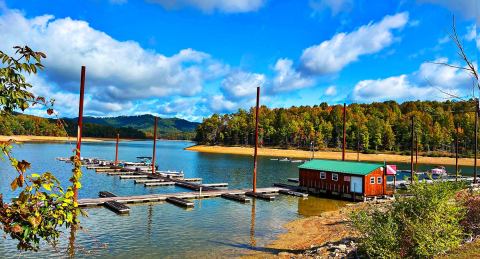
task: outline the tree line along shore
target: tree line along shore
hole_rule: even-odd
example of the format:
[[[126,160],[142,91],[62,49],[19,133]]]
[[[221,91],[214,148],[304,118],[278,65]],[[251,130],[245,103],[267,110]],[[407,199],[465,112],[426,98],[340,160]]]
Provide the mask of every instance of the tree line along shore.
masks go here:
[[[415,101],[405,102],[400,104],[394,101],[366,104],[351,104],[346,106],[346,148],[352,150],[359,149],[362,153],[393,152],[400,154],[409,154],[412,145],[411,130],[412,116],[414,120],[415,145],[419,151],[429,156],[444,156],[455,152],[455,139],[458,138],[460,157],[473,157],[475,133],[475,105],[474,100],[468,101]],[[341,148],[343,140],[343,105],[336,105],[330,106],[325,103],[319,105],[284,108],[269,108],[263,105],[259,110],[259,141],[261,146],[303,149],[308,150],[314,146],[317,150]],[[196,130],[196,141],[201,144],[234,146],[243,145],[254,145],[255,108],[248,110],[240,109],[237,113],[223,115],[215,114],[203,120]]]

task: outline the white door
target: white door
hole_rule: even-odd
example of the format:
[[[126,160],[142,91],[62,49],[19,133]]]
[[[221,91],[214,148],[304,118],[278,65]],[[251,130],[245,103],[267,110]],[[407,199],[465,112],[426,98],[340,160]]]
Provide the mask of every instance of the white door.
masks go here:
[[[351,192],[359,193],[363,193],[363,188],[362,177],[352,176],[351,179],[350,184],[350,188]]]

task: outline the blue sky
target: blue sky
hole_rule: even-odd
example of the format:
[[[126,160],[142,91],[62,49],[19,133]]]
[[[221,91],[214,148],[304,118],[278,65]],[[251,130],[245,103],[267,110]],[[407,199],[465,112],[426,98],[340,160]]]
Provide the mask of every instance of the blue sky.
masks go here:
[[[0,50],[11,51],[12,46],[26,44],[47,54],[46,69],[39,75],[29,77],[37,94],[56,99],[56,109],[61,116],[76,116],[80,65],[87,66],[86,115],[109,116],[151,113],[166,117],[178,117],[197,121],[214,113],[226,113],[253,106],[256,86],[262,86],[261,103],[273,107],[288,107],[294,105],[312,105],[326,102],[330,104],[392,100],[443,100],[447,98],[442,91],[469,98],[472,80],[464,71],[436,65],[431,61],[446,62],[463,66],[448,35],[455,14],[458,32],[472,60],[476,61],[480,43],[475,24],[479,22],[480,4],[477,0],[386,0],[382,1],[364,0],[232,0],[228,1],[216,0],[86,0],[82,1],[56,0],[39,1],[35,0],[11,1],[0,1]],[[34,114],[44,114],[39,109]]]

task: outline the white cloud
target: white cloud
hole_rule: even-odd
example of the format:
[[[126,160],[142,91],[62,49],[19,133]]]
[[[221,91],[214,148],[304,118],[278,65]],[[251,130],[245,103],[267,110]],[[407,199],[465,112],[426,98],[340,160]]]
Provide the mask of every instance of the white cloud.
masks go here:
[[[470,76],[464,70],[427,62],[420,65],[419,70],[409,75],[405,74],[380,79],[368,80],[362,80],[356,84],[351,95],[351,100],[359,102],[366,102],[390,100],[404,101],[405,100],[422,100],[443,99],[452,97],[444,93],[452,95],[458,95],[469,91],[472,85]],[[449,62],[445,57],[434,61],[435,62]]]
[[[337,90],[335,85],[332,85],[328,87],[327,88],[324,93],[325,95],[329,96],[333,96],[337,94]]]
[[[408,79],[407,75],[401,75],[383,79],[369,80],[363,80],[357,83],[354,88],[352,99],[358,102],[367,102],[389,100],[396,100],[415,99],[424,100],[433,98],[438,95],[438,90],[432,87],[427,87],[423,88],[412,85]]]
[[[238,103],[228,100],[222,95],[213,95],[209,101],[209,105],[210,109],[214,112],[221,113],[234,111],[235,110],[239,108]]]
[[[174,9],[187,7],[191,7],[199,9],[207,13],[211,13],[217,11],[227,13],[242,13],[256,11],[260,9],[266,2],[266,0],[149,0],[149,2],[156,3],[161,5],[167,9]]]
[[[288,91],[300,89],[313,85],[314,80],[301,74],[300,72],[296,71],[293,67],[293,61],[289,59],[278,59],[274,67],[275,74],[276,74],[273,80],[273,91],[281,92],[282,91]]]
[[[321,44],[312,46],[304,50],[301,59],[303,67],[308,71],[315,74],[327,74],[337,72],[349,64],[357,60],[362,55],[375,53],[391,45],[394,41],[394,36],[391,30],[403,28],[408,21],[408,13],[404,12],[391,16],[385,16],[379,23],[370,23],[359,28],[355,31],[348,33],[339,33],[335,35],[329,40],[322,42]]]
[[[100,112],[111,113],[130,108],[133,101],[154,97],[161,98],[169,98],[173,96],[192,96],[201,92],[205,83],[216,80],[228,72],[230,67],[211,58],[209,54],[191,49],[184,49],[171,56],[166,56],[151,50],[143,49],[136,41],[118,41],[107,34],[93,28],[86,22],[69,18],[57,19],[50,15],[27,18],[20,12],[15,10],[8,10],[0,16],[0,33],[2,37],[0,44],[0,49],[12,52],[12,46],[19,45],[27,45],[36,50],[46,52],[47,58],[44,62],[46,69],[42,74],[52,87],[47,90],[51,93],[77,93],[80,70],[81,65],[87,65],[86,99],[92,99],[91,103]]]
[[[222,81],[221,85],[221,89],[225,96],[233,100],[239,100],[243,98],[255,98],[256,94],[256,88],[264,85],[266,81],[266,77],[262,74],[252,73],[241,71],[233,71]]]
[[[434,63],[449,63],[448,59],[444,58],[440,58],[430,62],[426,62],[421,64],[419,70],[413,74],[418,82],[424,82],[431,85],[436,86],[443,89],[448,89],[471,88],[471,78],[469,74],[462,70],[456,68],[448,67],[444,65],[436,64]],[[452,64],[458,66],[460,64]]]
[[[420,25],[420,21],[418,20],[412,20],[407,24],[411,27],[416,27]]]
[[[477,0],[418,0],[416,2],[425,3],[437,4],[447,8],[455,14],[459,13],[464,17],[468,19],[472,18],[477,20],[477,22],[480,22],[480,2]]]
[[[310,7],[316,11],[321,11],[327,8],[331,10],[332,17],[333,16],[334,16],[341,12],[347,12],[351,10],[353,6],[353,0],[310,0],[309,3]]]
[[[463,37],[467,40],[470,41],[475,40],[477,48],[480,49],[480,36],[477,32],[476,25],[474,24],[472,25],[467,27],[467,34]]]
[[[440,44],[444,44],[450,41],[451,40],[449,35],[445,35],[445,36],[439,39],[438,38],[438,43]]]

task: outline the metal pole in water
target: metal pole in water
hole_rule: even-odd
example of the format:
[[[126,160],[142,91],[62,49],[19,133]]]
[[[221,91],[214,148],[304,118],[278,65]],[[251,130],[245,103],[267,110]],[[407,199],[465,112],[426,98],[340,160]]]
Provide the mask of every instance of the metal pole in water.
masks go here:
[[[415,135],[415,146],[416,144],[415,153],[415,171],[418,172],[418,135]]]
[[[118,154],[119,138],[119,133],[117,133],[116,142],[116,147],[115,160],[114,165],[117,166],[118,164]]]
[[[158,119],[155,115],[154,120],[154,127],[153,142],[153,146],[152,163],[152,174],[154,174],[156,170],[155,168],[156,152],[156,148],[157,130],[157,121]]]
[[[459,146],[458,142],[459,132],[458,125],[456,128],[455,146],[455,170],[456,174],[455,181],[458,181],[459,172],[458,163],[458,158]]]
[[[343,137],[342,154],[342,161],[345,161],[345,157],[346,141],[346,103],[344,103],[343,114]]]
[[[474,151],[474,181],[472,182],[476,183],[477,181],[477,166],[478,140],[478,121],[479,105],[478,98],[476,98],[475,101],[475,133],[474,146],[475,144]]]
[[[415,117],[414,114],[411,118],[411,183],[413,183],[414,167],[413,157],[414,155],[414,123]]]
[[[83,117],[84,95],[86,67],[82,65],[81,70],[80,92],[79,103],[78,121],[77,124],[78,124],[77,129],[77,136],[76,155],[77,159],[81,162],[80,160],[81,158],[81,149],[82,135]],[[74,196],[74,201],[75,203],[78,199],[78,190],[76,186],[74,184],[73,188]]]
[[[257,165],[257,158],[258,138],[258,128],[259,108],[260,88],[261,87],[257,87],[257,94],[255,115],[255,139],[254,156],[254,160],[253,179],[253,191],[255,194],[256,190],[256,185]]]
[[[357,128],[357,161],[360,161],[360,135],[358,127]]]

